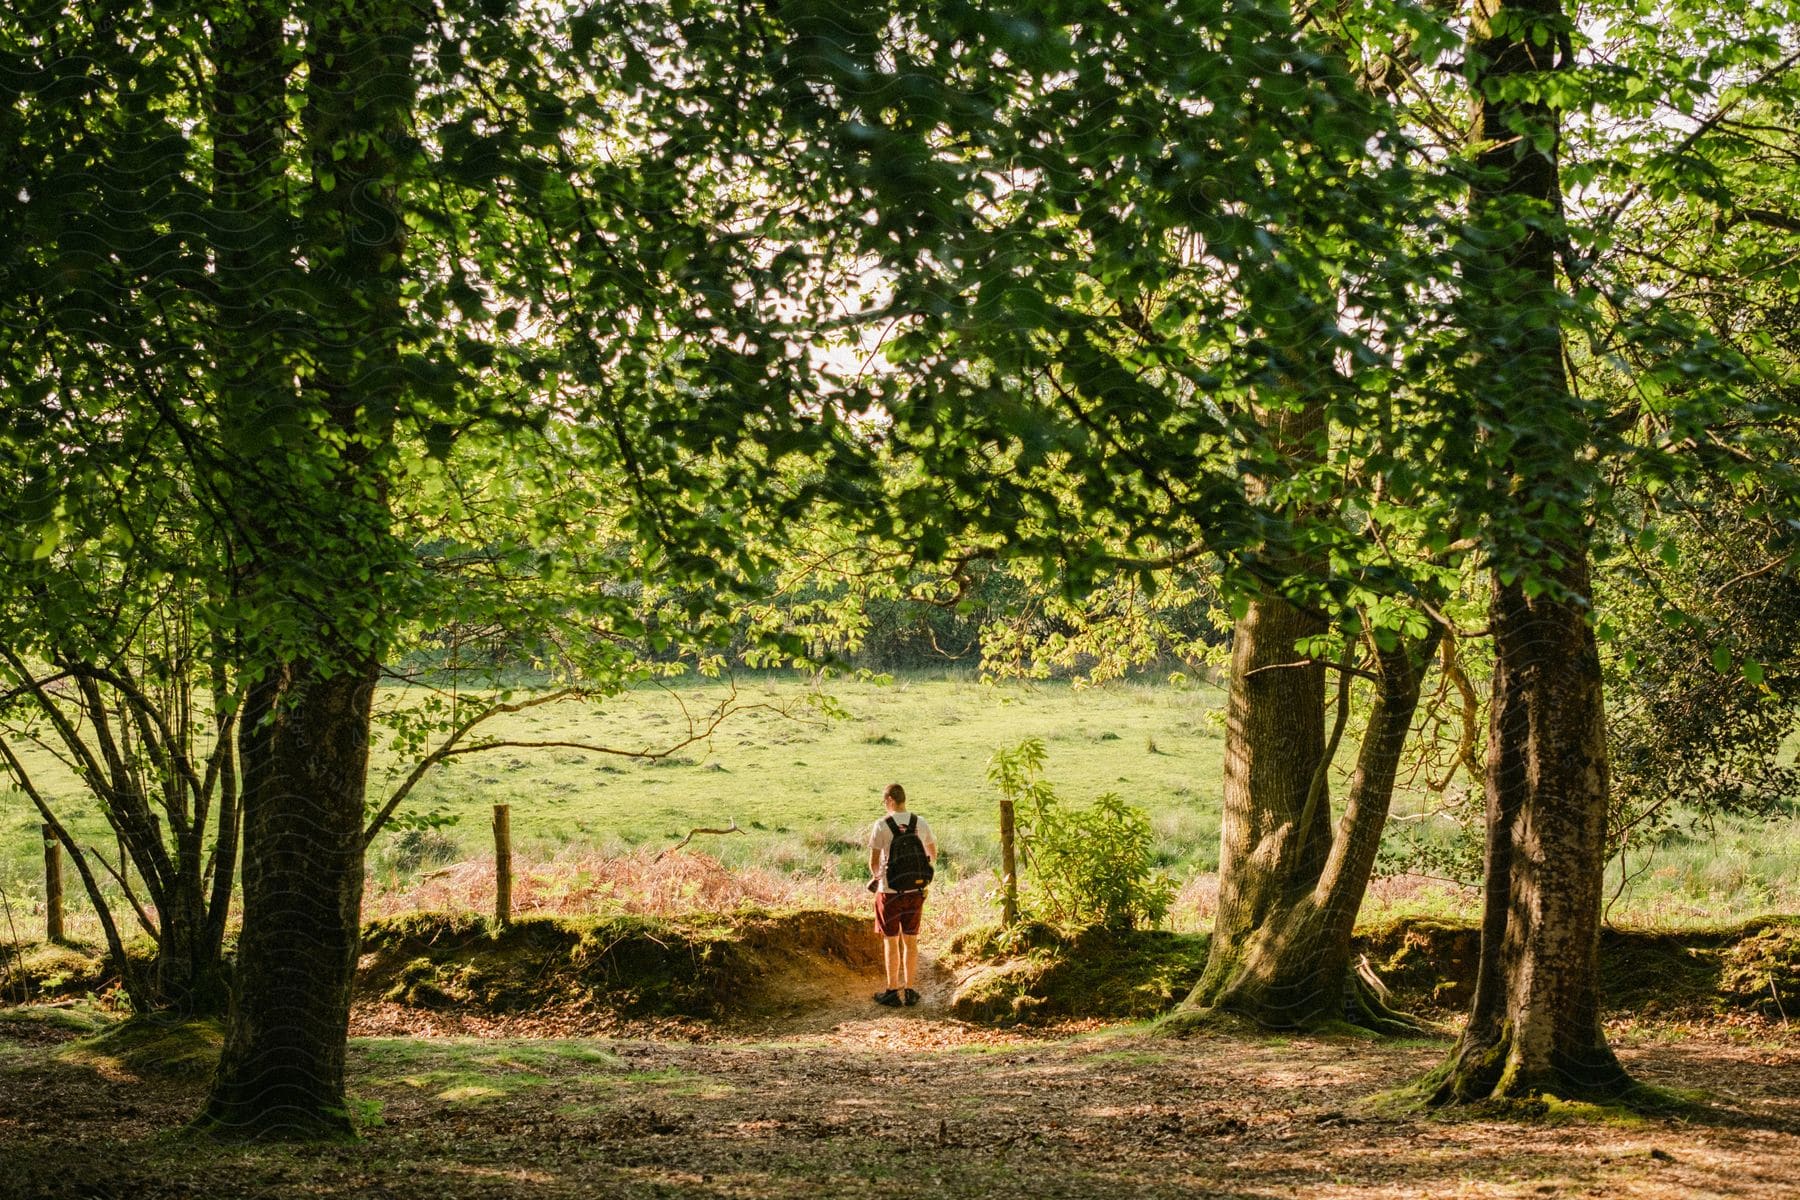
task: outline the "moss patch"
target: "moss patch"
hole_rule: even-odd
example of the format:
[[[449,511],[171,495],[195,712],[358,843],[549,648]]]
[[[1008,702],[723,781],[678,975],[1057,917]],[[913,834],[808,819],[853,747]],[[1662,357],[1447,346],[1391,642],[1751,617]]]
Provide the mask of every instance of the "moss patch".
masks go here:
[[[215,1019],[187,1020],[150,1016],[130,1019],[98,1035],[70,1044],[59,1053],[65,1060],[137,1076],[193,1081],[208,1080],[216,1067],[223,1042],[223,1023]]]
[[[1766,1016],[1787,1020],[1800,1018],[1800,920],[1789,918],[1752,922],[1745,926],[1740,937],[1720,951],[1717,992],[1722,1002],[1758,1010]]]
[[[864,970],[876,964],[874,941],[864,920],[844,914],[815,911],[776,913],[751,911],[711,920],[668,921],[628,915],[582,919],[528,918],[502,928],[467,914],[416,914],[375,922],[366,931],[359,989],[363,995],[418,1007],[518,1014],[557,1005],[610,1010],[633,1016],[719,1017],[754,1004],[763,981],[782,970],[825,960]]]
[[[104,945],[73,941],[60,943],[42,942],[0,943],[0,1004],[38,1002],[92,995],[108,990],[119,982],[119,969]],[[155,959],[156,947],[147,937],[140,936],[125,940],[124,949],[129,961],[141,971],[147,971]]]
[[[0,996],[10,1000],[32,1001],[88,993],[102,987],[112,976],[104,951],[84,945],[38,942],[5,947],[0,953]]]
[[[1479,931],[1474,927],[1427,918],[1389,922],[1360,930],[1355,940],[1355,953],[1366,955],[1373,970],[1394,995],[1395,1006],[1404,1009],[1454,1010],[1466,1007],[1472,996],[1479,951]]]
[[[0,1024],[14,1028],[33,1027],[78,1034],[94,1034],[111,1027],[119,1021],[118,1016],[88,1004],[81,1004],[73,1007],[51,1007],[39,1005],[23,1005],[11,1008],[0,1008]]]
[[[1752,1009],[1771,1017],[1800,1015],[1800,919],[1764,918],[1737,927],[1709,930],[1604,929],[1600,941],[1602,1001],[1608,1010],[1652,1016],[1676,1014],[1699,1015],[1721,1010]],[[1479,935],[1476,927],[1429,919],[1390,922],[1360,930],[1355,943],[1404,1009],[1454,1011],[1465,1008],[1471,997],[1478,963]]]
[[[962,1019],[1005,1024],[1043,1022],[1088,1017],[1142,1019],[1162,1014],[1179,1002],[1197,981],[1205,962],[1207,937],[1152,930],[1119,931],[1096,925],[1065,931],[1031,921],[1008,932],[987,926],[961,934],[952,944],[951,957],[961,968],[962,977],[951,1004],[951,1012]]]
[[[990,925],[964,932],[951,945],[951,961],[961,977],[951,1010],[962,1019],[1003,1024],[1039,1022],[1086,1017],[1140,1019],[1168,1013],[1197,981],[1205,962],[1207,938],[1156,931],[1111,932],[1095,927],[1072,932],[1029,921],[1006,933]],[[1707,931],[1605,930],[1600,944],[1604,1005],[1613,1012],[1702,1015],[1717,1011],[1750,1009],[1774,1018],[1800,1018],[1800,918],[1764,918],[1735,928]],[[1353,944],[1391,991],[1393,1006],[1401,1011],[1454,1013],[1467,1007],[1478,965],[1479,935],[1476,927],[1431,919],[1412,919],[1363,928]]]

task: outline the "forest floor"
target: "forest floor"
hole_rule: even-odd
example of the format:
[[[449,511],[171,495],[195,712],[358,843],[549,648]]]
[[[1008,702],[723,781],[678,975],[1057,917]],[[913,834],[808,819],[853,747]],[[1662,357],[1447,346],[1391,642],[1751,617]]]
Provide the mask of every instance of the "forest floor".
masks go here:
[[[945,1014],[948,979],[935,974],[920,1007],[890,1012],[870,1004],[864,982],[844,977],[810,982],[752,1023],[622,1022],[572,1038],[552,1019],[431,1013],[380,1002],[359,1005],[348,1060],[350,1089],[365,1129],[356,1142],[304,1147],[226,1147],[174,1133],[196,1109],[204,1078],[137,1073],[120,1061],[72,1052],[74,1033],[40,1020],[0,1021],[0,1199],[157,1200],[178,1197],[538,1198],[569,1197],[1147,1197],[1793,1197],[1800,1188],[1800,1033],[1775,1023],[1617,1022],[1610,1032],[1629,1068],[1643,1081],[1699,1098],[1680,1118],[1563,1106],[1536,1115],[1509,1112],[1393,1113],[1369,1101],[1441,1062],[1448,1042],[1211,1034],[1176,1042],[1140,1024],[1080,1024],[1026,1033],[968,1025]]]

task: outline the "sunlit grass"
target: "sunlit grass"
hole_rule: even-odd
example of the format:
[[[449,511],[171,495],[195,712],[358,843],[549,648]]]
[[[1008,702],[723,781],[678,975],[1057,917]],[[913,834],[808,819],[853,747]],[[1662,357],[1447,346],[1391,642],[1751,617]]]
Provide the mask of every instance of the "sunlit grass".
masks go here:
[[[729,717],[711,737],[654,762],[585,750],[502,748],[463,757],[427,776],[405,808],[452,818],[441,830],[384,833],[370,856],[371,903],[385,911],[436,890],[450,902],[482,909],[491,879],[489,817],[493,803],[510,804],[515,857],[542,912],[606,899],[608,888],[660,887],[652,909],[714,904],[723,894],[708,870],[751,874],[762,880],[736,898],[758,903],[850,905],[863,901],[864,839],[885,783],[902,782],[938,834],[941,850],[938,915],[982,917],[998,861],[997,812],[984,770],[995,747],[1038,735],[1049,747],[1048,775],[1073,803],[1113,790],[1151,814],[1158,864],[1184,885],[1170,916],[1177,929],[1205,928],[1215,901],[1223,743],[1217,687],[1131,683],[1082,690],[1060,683],[987,685],[965,674],[903,676],[890,683],[834,681],[827,688],[845,715],[831,718],[803,702],[807,682],[791,676],[740,677],[737,702],[769,705]],[[1800,818],[1770,823],[1722,819],[1705,835],[1676,834],[1612,867],[1607,894],[1613,922],[1666,925],[1712,924],[1767,911],[1800,911]],[[647,687],[598,704],[551,705],[499,719],[487,731],[496,738],[660,750],[687,736],[688,720],[725,696],[725,684],[695,682],[672,691]],[[22,795],[0,793],[0,877],[14,930],[24,939],[38,935],[42,864],[38,816]],[[1476,913],[1478,893],[1449,880],[1413,875],[1375,882],[1364,910],[1369,920],[1415,914],[1464,919]],[[46,791],[84,844],[113,845],[95,804],[60,765],[41,755],[31,763]],[[644,865],[695,827],[734,824],[743,832],[697,838],[692,846],[718,864],[645,874]],[[384,745],[376,753],[371,790],[382,794],[409,765]],[[66,870],[72,932],[96,936],[72,871]],[[1451,833],[1441,820],[1397,825],[1395,836],[1441,839]],[[1430,806],[1427,796],[1402,796],[1399,809],[1414,814]],[[14,937],[0,908],[0,940]],[[389,692],[385,703],[405,703],[406,693]]]

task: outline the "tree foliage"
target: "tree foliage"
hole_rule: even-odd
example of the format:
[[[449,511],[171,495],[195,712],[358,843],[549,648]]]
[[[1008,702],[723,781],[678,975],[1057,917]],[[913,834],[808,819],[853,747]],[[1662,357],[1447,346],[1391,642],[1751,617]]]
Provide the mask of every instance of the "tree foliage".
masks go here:
[[[247,804],[245,1003],[260,1002],[296,930],[337,929],[317,999],[315,1118],[341,1127],[341,1044],[367,820],[372,693],[387,671],[441,690],[388,716],[384,735],[423,761],[473,748],[462,679],[489,710],[521,657],[581,694],[602,695],[735,638],[765,665],[867,641],[870,603],[964,603],[973,573],[1004,590],[1049,584],[1023,637],[995,624],[997,655],[1025,669],[1084,660],[1098,673],[1167,645],[1177,614],[1279,601],[1301,616],[1290,649],[1308,669],[1475,635],[1454,600],[1479,570],[1499,587],[1496,616],[1555,610],[1583,663],[1591,632],[1623,631],[1616,688],[1654,691],[1643,707],[1666,732],[1685,720],[1667,695],[1699,655],[1744,681],[1710,729],[1764,744],[1780,713],[1778,616],[1800,521],[1782,307],[1795,286],[1793,5],[1742,6],[1721,20],[1681,0],[1649,24],[1634,5],[1485,4],[1469,16],[1377,0],[1327,10],[1254,0],[1134,6],[1063,0],[1007,11],[958,0],[512,4],[484,0],[47,4],[31,0],[0,15],[0,527],[0,634],[17,688],[44,670],[112,674],[147,657],[142,623],[178,593],[214,691],[214,739],[234,715]],[[1143,832],[1116,804],[1084,827],[1130,869]],[[1694,520],[1725,513],[1733,577],[1694,564]],[[1649,674],[1633,641],[1645,612],[1681,631]],[[254,1017],[235,1023],[225,1078],[254,1074]],[[180,738],[140,743],[170,777]],[[288,932],[259,943],[266,904]]]

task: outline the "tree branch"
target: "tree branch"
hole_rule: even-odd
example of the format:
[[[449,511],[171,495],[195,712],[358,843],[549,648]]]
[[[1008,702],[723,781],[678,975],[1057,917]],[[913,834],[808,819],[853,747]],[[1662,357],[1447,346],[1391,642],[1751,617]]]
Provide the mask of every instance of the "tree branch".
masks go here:
[[[1249,678],[1265,671],[1281,669],[1304,668],[1318,666],[1371,680],[1379,683],[1382,677],[1367,669],[1353,665],[1347,658],[1343,661],[1337,662],[1318,659],[1299,660],[1285,663],[1267,664],[1244,673],[1243,678]]]
[[[685,848],[697,834],[715,835],[744,834],[748,832],[739,827],[733,817],[729,826],[724,828],[712,827],[697,827],[692,829],[678,843],[663,850],[652,860],[652,864],[658,863],[667,855]]]
[[[514,713],[586,694],[579,689],[566,688],[518,702],[497,703],[487,707],[455,728],[440,746],[420,760],[386,801],[364,831],[363,842],[365,849],[430,768],[456,754],[472,749],[490,748],[498,743],[485,743],[476,747],[459,747],[462,739],[484,722],[496,716]]]
[[[160,932],[132,891],[120,870],[114,869],[98,848],[89,846],[94,857],[119,886],[123,895],[132,907],[142,928],[153,940],[160,944],[161,938]],[[121,868],[125,865],[122,859]]]
[[[0,755],[15,781],[32,802],[58,842],[67,850],[94,906],[109,948],[116,960],[121,977],[125,982],[127,995],[135,1011],[142,1012],[149,1008],[149,994],[143,987],[127,954],[116,924],[83,853],[43,798],[8,742],[0,737]]]

